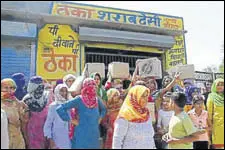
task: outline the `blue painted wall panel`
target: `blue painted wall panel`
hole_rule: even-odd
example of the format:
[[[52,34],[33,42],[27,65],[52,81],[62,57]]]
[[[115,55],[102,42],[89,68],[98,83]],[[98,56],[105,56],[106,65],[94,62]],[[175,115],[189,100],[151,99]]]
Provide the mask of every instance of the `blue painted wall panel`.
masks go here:
[[[25,73],[26,81],[27,83],[30,77],[30,71],[31,55],[31,51],[28,49],[16,50],[15,48],[7,47],[1,47],[1,79],[6,78],[10,78],[12,74],[19,72]]]

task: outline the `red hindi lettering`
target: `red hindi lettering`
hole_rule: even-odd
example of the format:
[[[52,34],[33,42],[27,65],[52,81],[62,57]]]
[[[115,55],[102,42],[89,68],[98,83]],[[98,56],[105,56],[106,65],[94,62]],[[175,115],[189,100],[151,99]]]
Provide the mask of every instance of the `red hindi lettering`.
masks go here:
[[[56,9],[57,14],[60,15],[70,16],[69,10],[69,6],[65,5],[58,5],[58,7]]]
[[[45,62],[44,67],[45,70],[49,72],[53,72],[56,71],[57,67],[57,64],[55,58],[54,50],[49,50],[53,53],[49,54],[42,54],[42,57],[50,57],[51,59]],[[53,67],[54,68],[49,68],[52,63]]]
[[[61,60],[59,60],[58,64],[59,68],[65,71],[68,71],[72,69],[73,67],[73,71],[76,72],[76,55],[71,55],[73,56],[69,55],[62,55],[60,56],[64,58]],[[72,57],[72,62],[71,59],[66,58],[68,57]]]

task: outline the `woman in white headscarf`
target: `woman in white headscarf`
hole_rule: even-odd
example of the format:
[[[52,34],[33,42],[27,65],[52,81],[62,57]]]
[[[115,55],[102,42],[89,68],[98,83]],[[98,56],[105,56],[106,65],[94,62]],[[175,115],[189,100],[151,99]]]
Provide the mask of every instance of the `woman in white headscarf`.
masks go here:
[[[55,101],[51,103],[49,107],[48,114],[44,127],[44,136],[47,137],[50,143],[50,148],[70,149],[71,147],[69,136],[69,130],[68,123],[67,121],[63,121],[58,115],[56,111],[56,108],[61,104],[65,103],[68,99],[68,90],[67,85],[63,84],[58,84],[60,85],[57,85],[54,92],[55,100]]]
[[[71,74],[67,74],[67,75],[63,77],[63,83],[67,85],[68,88],[70,88],[73,83],[76,79],[76,77],[75,76]]]
[[[71,74],[67,74],[67,75],[63,77],[63,82],[68,88],[69,89],[75,81],[76,79],[76,77],[75,76]],[[72,99],[74,97],[76,97],[71,95],[73,93],[69,93],[69,99]]]

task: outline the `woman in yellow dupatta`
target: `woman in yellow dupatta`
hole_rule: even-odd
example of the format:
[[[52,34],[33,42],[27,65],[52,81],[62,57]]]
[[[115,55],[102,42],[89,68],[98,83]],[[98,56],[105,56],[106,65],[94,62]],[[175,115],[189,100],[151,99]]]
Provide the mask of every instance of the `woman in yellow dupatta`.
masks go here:
[[[127,149],[132,148],[137,149],[135,148],[142,149],[151,149],[155,148],[155,144],[153,136],[154,136],[154,131],[151,118],[149,114],[149,111],[147,107],[148,97],[150,94],[150,90],[144,86],[142,85],[135,85],[135,86],[131,88],[119,112],[118,117],[115,122],[115,125],[113,137],[113,141],[112,148],[115,149]]]
[[[146,122],[149,118],[149,112],[147,106],[148,97],[150,94],[150,90],[144,86],[139,85],[135,85],[137,86],[132,87],[129,92],[121,108],[119,113],[118,118],[123,118],[131,122]]]

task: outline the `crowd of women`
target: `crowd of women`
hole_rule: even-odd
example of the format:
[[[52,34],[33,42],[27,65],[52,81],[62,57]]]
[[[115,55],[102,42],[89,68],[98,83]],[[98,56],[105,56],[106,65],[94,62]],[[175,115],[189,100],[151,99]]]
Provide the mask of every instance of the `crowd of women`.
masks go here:
[[[173,79],[166,75],[162,81],[162,88],[158,89],[156,80],[153,78],[142,78],[135,74],[131,79],[112,79],[109,73],[107,82],[103,86],[101,77],[99,73],[95,73],[84,79],[82,83],[82,88],[79,93],[67,90],[72,86],[76,79],[75,75],[69,74],[57,82],[55,86],[49,84],[39,76],[34,76],[30,78],[26,90],[25,87],[25,76],[21,73],[15,73],[12,77],[1,80],[1,148],[24,149],[52,149],[57,148],[61,149],[80,148],[85,148],[96,149],[100,148],[109,149],[146,148],[152,149],[157,148],[169,149],[174,148],[184,148],[195,149],[202,148],[206,149],[210,146],[214,148],[224,148],[224,79],[216,79],[211,86],[211,92],[207,86],[205,93],[203,93],[189,80],[180,80],[178,72]],[[148,107],[148,103],[154,104],[154,112],[152,115]]]

